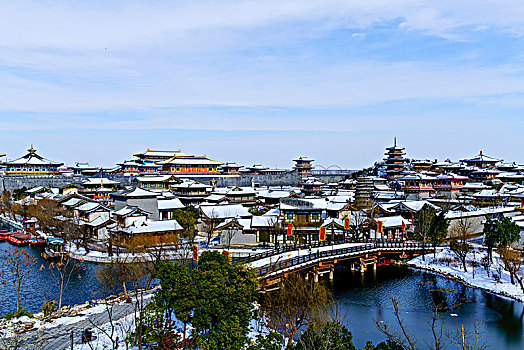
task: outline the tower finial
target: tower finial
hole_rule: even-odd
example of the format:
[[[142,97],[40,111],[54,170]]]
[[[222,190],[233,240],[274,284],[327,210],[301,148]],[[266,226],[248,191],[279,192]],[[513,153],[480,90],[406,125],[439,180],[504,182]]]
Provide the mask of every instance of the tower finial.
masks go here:
[[[394,140],[394,147],[398,146],[397,145],[397,139],[395,135]]]

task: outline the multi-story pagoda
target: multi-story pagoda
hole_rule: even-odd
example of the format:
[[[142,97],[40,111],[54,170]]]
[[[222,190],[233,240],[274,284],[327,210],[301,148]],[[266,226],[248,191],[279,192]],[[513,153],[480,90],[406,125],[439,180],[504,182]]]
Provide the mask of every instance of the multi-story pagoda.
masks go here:
[[[374,186],[373,182],[373,178],[368,176],[361,176],[357,178],[355,198],[354,206],[359,210],[371,208],[373,205],[372,198]]]
[[[295,166],[292,168],[297,171],[299,175],[308,176],[310,176],[313,165],[311,164],[314,160],[307,157],[302,156],[300,157],[292,160],[295,162]]]
[[[3,166],[6,166],[5,173],[8,174],[24,175],[31,174],[58,174],[58,168],[64,164],[62,163],[49,160],[37,154],[35,150],[31,144],[31,149],[28,149],[28,153],[22,157],[15,160],[3,162]]]
[[[404,151],[405,148],[397,146],[397,141],[395,137],[393,146],[386,148],[386,151],[384,161],[385,171],[389,179],[394,178],[399,176],[406,170],[407,164],[407,159],[403,157],[407,154]]]

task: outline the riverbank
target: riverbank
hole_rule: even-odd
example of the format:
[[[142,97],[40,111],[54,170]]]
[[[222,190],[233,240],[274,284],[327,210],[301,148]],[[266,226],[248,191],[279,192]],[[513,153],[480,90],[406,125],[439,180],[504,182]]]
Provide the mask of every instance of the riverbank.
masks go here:
[[[479,264],[483,259],[487,257],[487,252],[484,247],[477,246],[468,254],[467,261],[467,272],[464,271],[462,266],[454,254],[447,248],[436,254],[435,258],[432,254],[425,254],[425,260],[420,256],[408,262],[407,265],[413,267],[436,273],[457,281],[467,286],[479,289],[524,303],[524,293],[516,281],[514,285],[511,284],[510,274],[503,269],[503,263],[498,254],[493,251],[493,263],[486,267],[484,267]]]
[[[127,263],[148,262],[156,260],[160,252],[163,260],[182,260],[192,258],[192,251],[181,247],[169,246],[163,247],[161,253],[159,249],[158,251],[152,250],[148,253],[129,253],[121,252],[117,254],[115,252],[111,257],[107,252],[103,252],[92,250],[88,252],[82,247],[77,248],[73,243],[73,245],[64,247],[71,258],[82,261],[102,264],[117,263]],[[199,248],[199,255],[205,251],[217,251],[221,253],[225,250],[229,252],[232,258],[240,258],[267,251],[269,248],[234,248],[230,249],[216,248]]]
[[[129,299],[119,295],[91,301],[78,305],[64,307],[59,311],[47,316],[42,313],[35,314],[31,317],[25,316],[10,320],[0,319],[0,338],[5,341],[11,339],[13,343],[26,342],[32,342],[36,339],[40,339],[42,343],[41,349],[54,349],[61,348],[70,338],[71,332],[73,332],[75,344],[79,342],[81,331],[87,328],[92,328],[97,333],[103,334],[103,330],[112,325],[122,328],[121,340],[127,327],[123,326],[129,321],[134,320],[136,303],[148,304],[157,288],[147,291],[129,293]],[[110,312],[112,321],[108,323]]]

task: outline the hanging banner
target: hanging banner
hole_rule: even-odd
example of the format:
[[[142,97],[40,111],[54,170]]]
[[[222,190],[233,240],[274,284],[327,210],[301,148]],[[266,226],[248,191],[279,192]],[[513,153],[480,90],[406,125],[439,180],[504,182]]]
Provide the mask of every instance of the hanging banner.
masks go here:
[[[344,220],[344,229],[347,230],[350,228],[350,219],[346,217]]]
[[[287,230],[287,235],[289,236],[293,235],[293,225],[292,223],[288,223]]]
[[[320,241],[325,241],[326,239],[326,229],[325,227],[321,227],[320,229],[319,238]]]
[[[382,221],[378,221],[377,224],[377,232],[379,233],[383,233],[383,223]]]
[[[197,245],[193,245],[192,250],[192,258],[194,261],[198,261],[198,247]]]
[[[402,223],[401,230],[404,231],[405,231],[406,227],[405,223],[403,220]]]

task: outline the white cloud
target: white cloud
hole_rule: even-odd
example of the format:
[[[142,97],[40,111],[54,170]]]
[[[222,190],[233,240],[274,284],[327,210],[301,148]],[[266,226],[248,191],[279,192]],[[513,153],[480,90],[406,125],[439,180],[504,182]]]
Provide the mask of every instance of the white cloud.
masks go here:
[[[350,36],[353,38],[357,38],[358,39],[363,38],[367,35],[364,33],[354,33]]]

